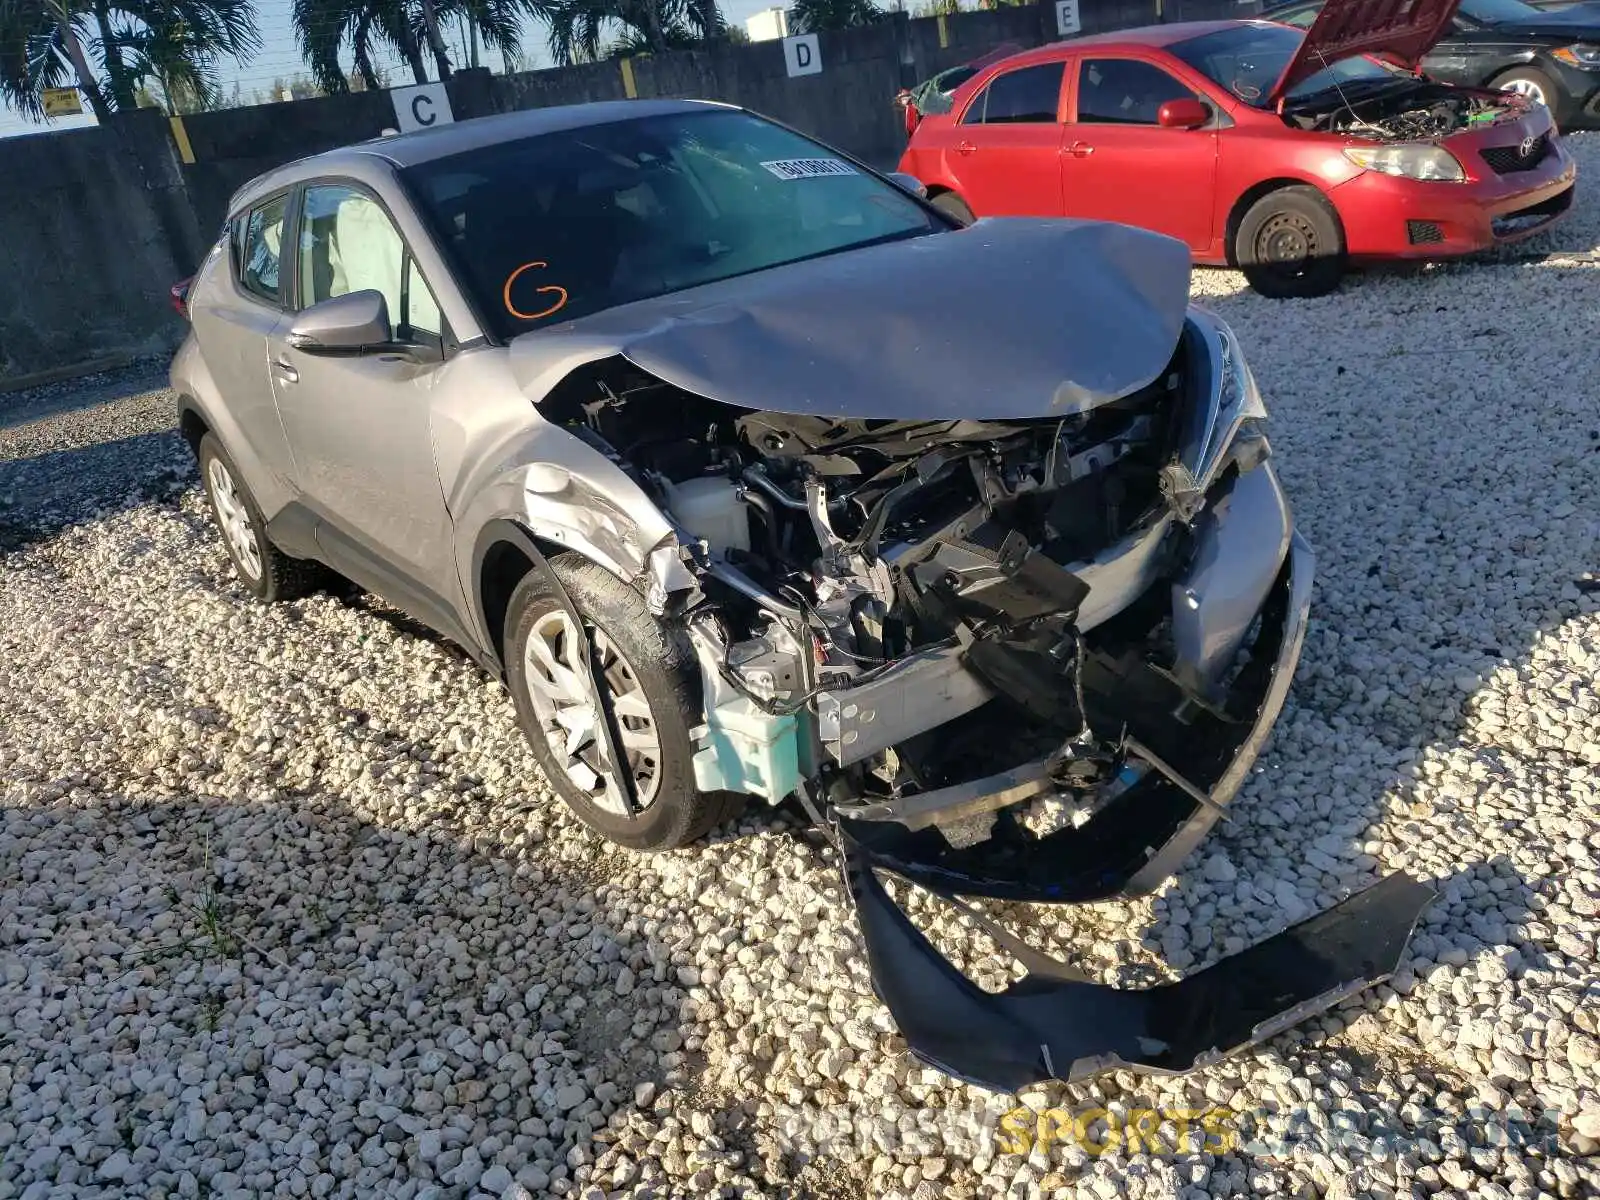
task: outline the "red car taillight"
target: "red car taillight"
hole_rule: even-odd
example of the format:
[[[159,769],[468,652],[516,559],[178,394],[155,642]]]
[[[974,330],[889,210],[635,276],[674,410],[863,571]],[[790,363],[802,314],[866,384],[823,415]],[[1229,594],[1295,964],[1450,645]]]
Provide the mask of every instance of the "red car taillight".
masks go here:
[[[187,304],[187,298],[192,279],[191,277],[182,280],[172,286],[169,293],[173,307],[178,314],[186,320],[190,319]]]

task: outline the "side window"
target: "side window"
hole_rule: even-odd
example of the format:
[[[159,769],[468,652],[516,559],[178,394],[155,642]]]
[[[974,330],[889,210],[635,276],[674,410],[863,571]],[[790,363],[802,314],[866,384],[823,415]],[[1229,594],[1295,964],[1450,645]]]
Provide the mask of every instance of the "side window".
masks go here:
[[[282,244],[288,196],[280,196],[252,210],[241,220],[238,238],[237,265],[239,283],[248,291],[276,305],[281,301],[280,274]]]
[[[306,189],[300,226],[299,267],[299,308],[353,292],[371,289],[383,293],[391,322],[391,335],[399,341],[417,334],[439,335],[443,330],[437,302],[408,254],[401,236],[380,204],[362,190],[342,185],[320,185]]]
[[[963,124],[1034,123],[1054,124],[1057,118],[1064,64],[1056,62],[1021,68],[996,76],[969,106],[962,120]]]
[[[1128,59],[1087,59],[1082,62],[1077,101],[1078,122],[1147,125],[1156,126],[1160,105],[1172,100],[1195,97],[1195,93],[1160,68],[1146,62]]]

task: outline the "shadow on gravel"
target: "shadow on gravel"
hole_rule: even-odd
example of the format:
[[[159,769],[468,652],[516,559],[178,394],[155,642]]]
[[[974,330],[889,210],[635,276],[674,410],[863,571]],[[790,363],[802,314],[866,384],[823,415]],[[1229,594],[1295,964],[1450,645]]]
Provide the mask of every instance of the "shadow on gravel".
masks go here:
[[[90,523],[146,503],[171,501],[196,482],[191,451],[174,430],[161,430],[25,458],[0,459],[0,555],[49,538],[67,528]]]
[[[29,1079],[48,1064],[61,1106],[45,1133],[77,1118],[105,1134],[51,1159],[48,1171],[26,1169],[32,1146],[0,1156],[0,1179],[20,1191],[41,1178],[89,1188],[106,1156],[122,1149],[134,1159],[124,1195],[160,1190],[190,1170],[205,1184],[267,1192],[287,1186],[260,1122],[295,1123],[342,1095],[350,1112],[326,1124],[316,1155],[368,1196],[388,1194],[401,1178],[470,1191],[463,1150],[517,1173],[543,1159],[548,1180],[524,1176],[535,1194],[605,1151],[609,1113],[633,1105],[639,1084],[657,1091],[677,1071],[679,1102],[694,1095],[693,1048],[681,1043],[689,1003],[666,948],[600,864],[566,863],[474,834],[468,796],[462,816],[418,830],[372,822],[325,793],[237,801],[195,796],[151,802],[99,796],[69,779],[32,782],[34,799],[0,808],[0,910],[8,914],[0,939],[8,1078]],[[178,1099],[196,1060],[214,1081],[199,1111]],[[25,1091],[13,1093],[8,1116],[25,1130],[41,1116]],[[110,978],[128,1002],[113,1013],[94,1003]],[[439,1132],[438,1158],[422,1159],[418,1133]],[[543,821],[542,801],[528,803],[529,829]],[[78,1011],[87,1019],[59,1026],[63,1006]]]

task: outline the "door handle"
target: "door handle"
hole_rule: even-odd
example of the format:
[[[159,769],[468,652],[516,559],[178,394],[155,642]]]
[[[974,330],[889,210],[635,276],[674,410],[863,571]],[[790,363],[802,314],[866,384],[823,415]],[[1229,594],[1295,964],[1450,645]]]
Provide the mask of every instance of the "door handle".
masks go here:
[[[1094,146],[1081,142],[1075,142],[1067,149],[1067,153],[1077,158],[1086,158],[1094,152]]]
[[[956,148],[958,152],[963,155],[969,155],[977,149],[976,145],[968,141],[963,141],[958,144]]]
[[[286,383],[296,383],[299,377],[297,369],[284,358],[279,358],[274,362],[274,366],[281,380]]]

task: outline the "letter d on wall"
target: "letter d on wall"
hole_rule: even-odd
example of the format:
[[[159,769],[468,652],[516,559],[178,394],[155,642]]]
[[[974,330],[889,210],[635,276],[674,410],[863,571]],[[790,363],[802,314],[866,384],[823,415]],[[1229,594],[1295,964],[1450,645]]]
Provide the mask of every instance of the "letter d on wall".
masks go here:
[[[408,132],[440,126],[454,122],[446,86],[440,82],[434,82],[390,91],[400,132]]]
[[[820,73],[823,69],[820,51],[819,38],[817,34],[806,34],[783,39],[784,56],[788,75],[794,77]]]

